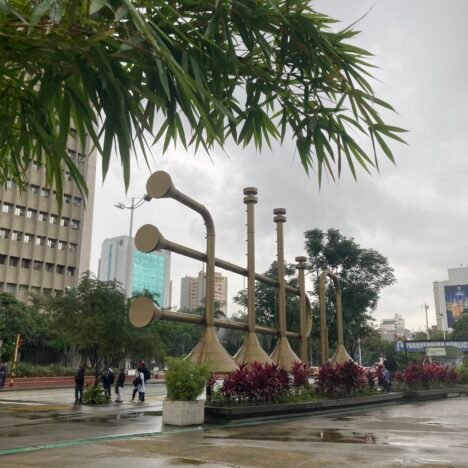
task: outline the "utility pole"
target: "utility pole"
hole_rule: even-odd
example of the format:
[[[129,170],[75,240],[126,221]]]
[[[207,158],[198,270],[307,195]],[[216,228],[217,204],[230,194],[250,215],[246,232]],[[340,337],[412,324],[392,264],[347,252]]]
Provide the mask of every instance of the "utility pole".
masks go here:
[[[428,321],[428,311],[429,307],[426,302],[424,305],[426,320],[426,324],[428,340],[430,340],[430,333]]]

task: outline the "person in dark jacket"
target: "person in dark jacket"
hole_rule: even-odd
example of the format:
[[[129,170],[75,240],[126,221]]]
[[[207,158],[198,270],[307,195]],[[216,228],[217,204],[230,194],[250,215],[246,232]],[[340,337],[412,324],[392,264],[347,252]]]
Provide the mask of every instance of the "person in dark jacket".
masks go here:
[[[109,366],[104,372],[101,377],[101,381],[103,385],[105,396],[109,397],[110,399],[111,395],[111,391],[112,385],[113,384],[115,380],[115,376],[113,370]]]
[[[125,369],[120,369],[120,372],[118,376],[115,389],[117,394],[116,402],[123,402],[123,390],[126,377],[124,370]]]
[[[6,365],[7,364],[1,364],[0,367],[0,389],[4,388],[5,382],[7,378],[8,373],[8,369]]]
[[[81,404],[83,401],[83,391],[85,380],[85,367],[84,365],[80,365],[75,375],[75,404]]]

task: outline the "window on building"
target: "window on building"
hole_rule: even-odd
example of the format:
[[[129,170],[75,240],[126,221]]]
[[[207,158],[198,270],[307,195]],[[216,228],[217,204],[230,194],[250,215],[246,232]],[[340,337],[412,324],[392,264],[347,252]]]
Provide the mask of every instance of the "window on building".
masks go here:
[[[27,210],[26,217],[29,219],[33,220],[35,219],[37,215],[37,211],[33,209],[28,208]]]
[[[0,265],[4,265],[6,262],[7,256],[2,254],[0,254]]]
[[[54,295],[55,297],[59,297],[63,296],[63,290],[54,290]]]
[[[47,241],[47,246],[50,248],[56,248],[57,242],[57,240],[52,238],[48,238]]]
[[[59,219],[57,215],[51,214],[49,218],[49,223],[52,224],[58,224],[58,219]]]
[[[43,266],[43,263],[44,262],[35,260],[33,263],[33,270],[38,271],[42,270]]]
[[[48,213],[40,211],[39,214],[39,221],[42,222],[47,222],[48,218]]]
[[[15,241],[16,241],[20,242],[22,239],[22,232],[18,231],[12,231],[11,239]]]
[[[72,198],[72,196],[68,194],[64,194],[64,200],[65,204],[71,204]]]
[[[78,244],[74,243],[69,243],[69,251],[72,252],[76,253],[77,252]]]
[[[80,207],[82,203],[82,199],[79,197],[74,197],[73,201],[73,205],[76,206]]]
[[[9,259],[9,266],[16,267],[18,266],[19,258],[14,256],[10,256]]]
[[[70,171],[66,170],[65,173],[65,180],[67,181],[71,181],[72,179],[72,177]]]
[[[38,161],[33,161],[32,166],[35,171],[40,171],[42,168],[42,164]]]
[[[28,285],[20,284],[18,287],[18,291],[20,294],[24,294],[28,293],[29,288]]]
[[[13,210],[13,205],[8,203],[3,203],[2,210],[3,213],[11,213]]]
[[[80,229],[80,221],[78,220],[72,219],[71,222],[71,229],[78,230]]]
[[[62,265],[57,265],[56,268],[56,273],[62,275],[64,274],[65,267]]]
[[[85,165],[86,156],[84,154],[80,153],[78,153],[78,161],[77,159],[78,165],[83,166]]]
[[[50,263],[46,263],[45,266],[45,271],[48,273],[53,273],[54,271],[54,264]]]
[[[69,225],[70,219],[71,218],[66,217],[62,217],[60,221],[60,225],[64,227],[67,227]]]
[[[31,293],[36,294],[40,294],[40,287],[34,286],[32,286],[31,289]]]
[[[32,244],[34,236],[34,235],[29,233],[25,233],[23,238],[23,242],[26,244]]]
[[[65,251],[67,248],[67,242],[63,241],[58,241],[58,250]]]
[[[42,187],[41,190],[41,196],[45,198],[49,198],[50,196],[50,190],[44,187]]]
[[[30,187],[30,192],[33,194],[39,194],[40,192],[40,187],[36,185],[31,184]]]
[[[28,269],[30,269],[31,265],[31,260],[29,259],[23,258],[21,261],[21,268]]]
[[[15,208],[15,215],[20,216],[25,216],[26,210],[26,208],[22,206],[18,206],[18,204]]]
[[[76,151],[69,149],[68,148],[68,153],[69,157],[73,160],[75,160],[76,156]]]
[[[35,243],[36,246],[44,246],[46,238],[42,236],[36,236]]]
[[[9,178],[6,182],[6,188],[9,189],[15,189],[16,187],[16,185],[14,181],[10,179]]]
[[[7,239],[9,237],[10,231],[8,229],[0,228],[0,238]]]
[[[74,276],[75,274],[75,267],[67,267],[67,276]]]
[[[13,294],[15,294],[16,290],[16,284],[11,283],[7,283],[6,286],[6,292]]]
[[[52,289],[50,288],[44,288],[43,291],[43,295],[46,296],[51,296],[52,294]]]

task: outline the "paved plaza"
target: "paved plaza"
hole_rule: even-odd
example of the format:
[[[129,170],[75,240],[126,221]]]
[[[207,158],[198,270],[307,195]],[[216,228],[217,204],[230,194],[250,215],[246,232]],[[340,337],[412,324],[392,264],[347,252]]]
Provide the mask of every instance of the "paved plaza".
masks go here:
[[[190,428],[162,427],[160,415],[164,390],[163,385],[149,385],[148,401],[143,404],[127,402],[120,405],[112,404],[96,407],[73,405],[69,390],[65,389],[0,393],[0,467],[81,467],[85,466],[140,467],[186,467],[190,466],[217,467],[404,467],[468,467],[468,439],[466,422],[468,418],[468,399],[464,397],[423,403],[374,407],[363,410],[309,416],[301,418],[254,421],[241,421],[229,424]]]

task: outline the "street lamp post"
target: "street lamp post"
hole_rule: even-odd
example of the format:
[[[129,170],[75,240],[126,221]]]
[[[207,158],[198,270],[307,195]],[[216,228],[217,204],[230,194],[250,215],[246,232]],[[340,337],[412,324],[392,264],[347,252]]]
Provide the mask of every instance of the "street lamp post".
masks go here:
[[[131,288],[132,280],[132,269],[133,249],[132,238],[133,228],[134,210],[140,207],[144,202],[149,200],[148,195],[141,197],[135,204],[135,197],[131,197],[131,201],[129,206],[124,203],[118,203],[113,206],[123,210],[128,208],[130,211],[130,216],[129,237],[127,249],[126,270],[126,282],[125,286],[127,297],[131,297],[132,287]]]
[[[444,343],[446,340],[446,333],[444,321],[444,314],[442,313],[440,313],[441,320],[441,324],[443,333]]]
[[[428,311],[429,307],[426,302],[424,305],[426,320],[426,324],[428,340],[430,339],[430,332],[428,322]]]

